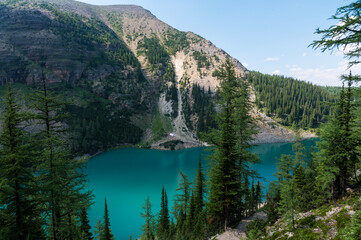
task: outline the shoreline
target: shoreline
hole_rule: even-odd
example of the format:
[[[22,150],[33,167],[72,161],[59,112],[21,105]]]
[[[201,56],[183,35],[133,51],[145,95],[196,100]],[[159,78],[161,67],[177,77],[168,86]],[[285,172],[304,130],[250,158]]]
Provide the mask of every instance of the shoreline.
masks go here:
[[[79,157],[84,157],[88,160],[103,153],[114,150],[129,148],[147,149],[165,151],[174,151],[187,149],[203,147],[210,147],[213,145],[205,145],[202,141],[201,143],[187,142],[183,142],[183,144],[176,149],[173,149],[167,148],[163,146],[157,145],[159,146],[152,145],[132,144],[127,144],[119,145],[113,148],[105,149],[107,150],[100,151],[92,155],[88,154],[85,154],[81,156],[76,156]],[[262,141],[263,140],[258,141],[254,141],[250,144],[253,145],[271,144],[280,143],[290,143],[294,141],[294,139],[282,139],[284,140],[275,139],[275,141],[266,141],[268,140]],[[301,141],[309,140],[314,138],[318,138],[319,137],[317,135],[313,136],[301,137]]]

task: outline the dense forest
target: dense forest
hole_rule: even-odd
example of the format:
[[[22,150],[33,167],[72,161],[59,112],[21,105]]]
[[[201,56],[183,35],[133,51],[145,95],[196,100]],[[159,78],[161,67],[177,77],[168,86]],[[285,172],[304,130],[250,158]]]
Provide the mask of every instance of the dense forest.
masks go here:
[[[247,78],[256,91],[256,103],[259,108],[263,109],[266,114],[280,120],[281,123],[287,126],[293,126],[297,128],[316,128],[320,126],[320,123],[326,122],[328,118],[334,111],[336,100],[337,99],[334,94],[330,94],[326,89],[301,81],[292,78],[281,76],[264,74],[257,72],[250,72],[247,77]]]

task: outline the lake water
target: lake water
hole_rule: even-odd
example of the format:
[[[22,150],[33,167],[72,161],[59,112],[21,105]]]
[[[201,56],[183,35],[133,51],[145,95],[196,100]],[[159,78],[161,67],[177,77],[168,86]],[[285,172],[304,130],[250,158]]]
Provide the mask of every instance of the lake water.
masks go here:
[[[202,157],[203,166],[207,168],[208,162],[206,159],[210,153],[204,148],[196,148],[174,151],[167,151],[143,149],[131,148],[122,149],[109,151],[96,156],[90,159],[87,168],[89,183],[88,185],[95,195],[94,204],[89,211],[90,224],[94,227],[98,219],[103,220],[104,210],[104,200],[106,197],[110,216],[111,228],[116,240],[128,240],[131,234],[134,239],[141,234],[140,227],[144,224],[144,220],[141,216],[142,208],[145,200],[149,195],[152,205],[152,211],[154,215],[160,211],[160,202],[162,187],[164,187],[167,192],[170,209],[173,205],[173,199],[179,178],[179,169],[183,172],[193,181],[197,170],[199,157]],[[262,144],[253,148],[252,152],[259,154],[262,162],[253,166],[254,169],[258,171],[259,175],[267,179],[263,184],[267,187],[269,182],[276,178],[272,175],[276,170],[276,159],[283,154],[292,154],[292,143],[276,143],[274,144]],[[314,146],[315,139],[305,141],[307,146]]]

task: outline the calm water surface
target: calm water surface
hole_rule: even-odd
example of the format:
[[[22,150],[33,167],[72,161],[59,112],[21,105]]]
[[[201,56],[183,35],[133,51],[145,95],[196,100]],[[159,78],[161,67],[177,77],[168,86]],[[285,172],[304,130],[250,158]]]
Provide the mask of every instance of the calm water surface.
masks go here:
[[[95,226],[97,220],[103,218],[104,212],[104,199],[106,198],[110,214],[111,228],[116,240],[128,240],[130,235],[134,238],[138,237],[141,233],[140,228],[144,223],[144,219],[141,218],[142,207],[147,196],[149,196],[153,205],[152,210],[153,214],[159,212],[160,206],[161,191],[163,186],[167,192],[170,209],[173,205],[173,199],[179,178],[179,170],[183,171],[189,178],[193,181],[196,174],[199,157],[202,157],[202,164],[206,169],[208,165],[207,156],[211,153],[205,148],[195,148],[176,151],[167,151],[143,149],[131,148],[126,148],[103,153],[90,159],[87,168],[89,183],[88,185],[95,195],[94,203],[89,212],[89,218],[92,226]],[[281,156],[281,154],[292,154],[292,147],[291,143],[276,143],[274,144],[262,144],[254,147],[252,151],[260,155],[261,163],[253,166],[263,178],[267,178],[263,185],[268,186],[268,182],[276,178],[272,175],[276,170],[276,158]],[[314,145],[315,140],[305,141],[308,146]]]

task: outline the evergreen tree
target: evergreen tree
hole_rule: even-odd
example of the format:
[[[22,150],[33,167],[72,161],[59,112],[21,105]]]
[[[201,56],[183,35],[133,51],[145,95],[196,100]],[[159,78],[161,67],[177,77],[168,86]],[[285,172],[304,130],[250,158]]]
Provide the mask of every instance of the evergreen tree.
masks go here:
[[[185,222],[187,218],[187,211],[191,195],[190,190],[190,182],[187,176],[181,171],[179,171],[181,178],[179,183],[179,187],[176,189],[177,193],[175,197],[174,207],[173,212],[173,216],[175,217],[176,221],[176,227],[177,233],[175,233],[179,236],[183,235],[185,231]]]
[[[359,59],[360,55],[360,48],[359,44],[361,39],[359,33],[360,25],[360,20],[361,18],[359,13],[361,8],[361,4],[360,0],[356,0],[358,1],[353,2],[348,5],[341,7],[337,9],[335,14],[330,19],[338,20],[340,24],[335,24],[327,29],[317,29],[315,33],[322,35],[321,40],[315,40],[310,46],[316,49],[321,49],[322,53],[327,50],[339,49],[347,49],[347,47],[351,47],[349,51],[345,51],[345,57],[350,60],[349,65],[351,66],[360,63]]]
[[[104,216],[103,229],[100,239],[103,240],[113,240],[114,238],[110,228],[110,222],[109,213],[107,205],[107,202],[105,198]]]
[[[284,215],[285,219],[291,220],[292,226],[293,228],[294,226],[295,215],[296,203],[295,194],[295,190],[293,186],[293,176],[292,176],[294,169],[295,164],[293,159],[288,155],[281,155],[281,158],[278,160],[276,176],[277,176],[280,189],[280,193],[279,212]]]
[[[169,231],[170,224],[169,219],[170,218],[169,214],[168,203],[167,194],[163,186],[162,190],[161,205],[161,210],[160,210],[158,223],[157,230],[157,235],[158,239],[167,239]]]
[[[196,207],[195,202],[195,196],[193,192],[192,193],[190,198],[189,207],[188,205],[188,210],[185,223],[185,231],[186,235],[194,236],[194,232],[193,234],[195,224],[196,222],[196,218],[195,211]]]
[[[198,163],[198,168],[196,176],[195,191],[195,197],[196,215],[203,211],[204,206],[204,202],[205,188],[204,183],[205,179],[202,166],[201,159],[202,158],[199,158]]]
[[[262,202],[262,189],[261,185],[259,181],[257,181],[255,192],[256,206],[256,211],[259,207],[259,206]]]
[[[199,158],[198,163],[198,169],[197,171],[195,184],[194,191],[194,203],[195,207],[194,211],[193,230],[193,235],[195,239],[202,238],[204,235],[206,221],[204,205],[204,199],[206,191],[205,192],[205,187],[204,183],[205,179],[202,167],[201,158]]]
[[[40,164],[37,170],[37,180],[41,188],[41,193],[40,198],[44,205],[44,213],[49,216],[47,229],[49,234],[50,239],[55,240],[62,239],[66,239],[68,235],[75,231],[76,227],[76,220],[82,208],[90,205],[89,201],[91,196],[90,192],[85,190],[85,182],[86,178],[82,169],[85,163],[84,159],[73,160],[68,147],[68,143],[63,138],[65,129],[60,122],[65,116],[58,113],[65,103],[58,97],[53,95],[49,90],[44,77],[42,78],[42,89],[36,91],[31,97],[32,103],[32,107],[35,111],[32,117],[39,126],[36,138],[39,150],[38,157]]]
[[[270,183],[267,194],[266,195],[266,200],[265,211],[267,214],[267,222],[268,222],[272,224],[279,218],[280,214],[278,210],[279,206],[279,203],[281,199],[280,190],[280,186],[274,181]]]
[[[151,210],[151,203],[148,196],[146,199],[145,203],[143,206],[144,211],[141,215],[144,219],[145,217],[145,223],[142,227],[141,229],[143,232],[141,239],[148,240],[153,240],[155,239],[154,222],[154,217]]]
[[[94,239],[99,240],[101,240],[103,233],[104,229],[104,225],[101,220],[97,220],[94,231]]]
[[[90,230],[91,230],[91,226],[90,226],[87,214],[86,208],[85,207],[81,210],[80,217],[80,228],[81,240],[92,240],[93,238],[92,234]]]
[[[33,155],[34,147],[29,140],[23,126],[24,122],[24,114],[20,112],[20,107],[16,102],[10,84],[7,85],[7,94],[5,100],[5,108],[1,118],[2,122],[2,127],[0,135],[0,221],[1,225],[0,230],[0,236],[4,239],[12,239],[16,240],[29,239],[40,239],[44,238],[41,228],[41,218],[39,210],[37,206],[38,202],[36,201],[39,190],[35,185],[34,170],[36,163]]]
[[[356,166],[360,161],[359,157],[361,153],[359,147],[361,142],[360,121],[360,110],[359,99],[356,103],[356,109],[352,109],[351,105],[352,91],[351,87],[352,83],[360,81],[360,76],[353,77],[350,72],[350,76],[343,76],[343,80],[348,83],[348,89],[347,93],[341,92],[337,115],[333,121],[325,128],[321,137],[319,160],[318,169],[318,179],[322,188],[331,190],[331,197],[337,197],[344,194],[347,180],[350,174],[355,175]],[[323,51],[330,50],[337,48],[347,49],[344,53],[345,57],[349,59],[349,66],[355,65],[360,63],[360,45],[361,39],[359,30],[361,25],[360,20],[361,1],[357,0],[345,6],[338,8],[332,18],[340,22],[324,30],[317,29],[316,33],[322,35],[321,39],[315,41],[310,45]],[[328,129],[337,135],[327,134]]]
[[[308,199],[306,195],[308,195],[306,186],[307,185],[306,181],[306,177],[304,171],[304,169],[302,165],[300,165],[296,167],[293,178],[293,182],[294,196],[296,204],[296,205],[295,209],[301,212],[307,210],[308,201],[307,203]]]
[[[349,83],[349,89],[346,95],[344,88],[344,86],[341,91],[337,111],[335,117],[326,125],[321,130],[319,146],[317,174],[317,181],[322,189],[324,190],[328,189],[331,194],[326,197],[337,198],[343,196],[346,192],[347,182],[350,177],[354,175],[357,162],[359,162],[359,154],[357,150],[360,140],[360,136],[355,137],[353,128],[351,129],[354,119],[353,111],[351,109],[351,98],[352,100],[351,87],[352,78],[351,74],[346,79]]]
[[[248,216],[251,215],[252,211],[251,212],[252,207],[251,200],[252,202],[252,197],[249,181],[248,175],[246,174],[244,174],[243,177],[244,178],[243,183],[242,191],[243,197],[243,202],[241,202],[242,206],[243,206],[244,216]]]
[[[210,173],[210,189],[208,209],[211,223],[217,231],[219,231],[234,223],[239,217],[239,215],[236,211],[238,202],[237,199],[237,194],[239,193],[240,175],[238,166],[240,155],[237,148],[238,140],[236,136],[236,123],[234,113],[236,107],[234,99],[235,99],[238,93],[239,85],[239,80],[236,76],[233,65],[229,59],[228,59],[219,72],[219,77],[221,81],[221,90],[220,94],[221,98],[220,102],[221,110],[220,114],[218,115],[219,127],[219,133],[212,136],[219,136],[216,148],[211,157],[212,159]]]

